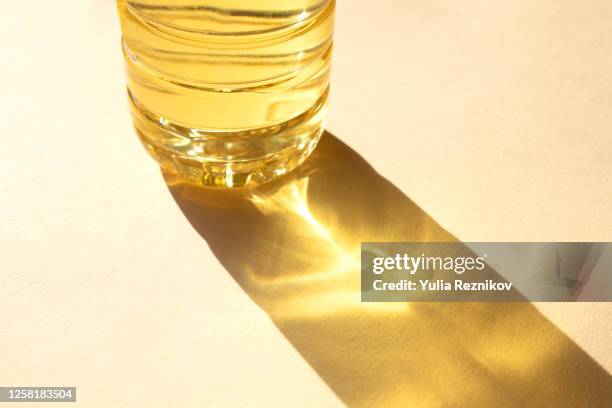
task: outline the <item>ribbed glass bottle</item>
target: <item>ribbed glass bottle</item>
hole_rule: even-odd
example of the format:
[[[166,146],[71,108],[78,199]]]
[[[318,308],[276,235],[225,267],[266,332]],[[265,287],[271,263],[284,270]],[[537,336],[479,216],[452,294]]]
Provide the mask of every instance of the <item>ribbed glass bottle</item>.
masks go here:
[[[135,127],[144,145],[161,166],[188,182],[202,186],[236,187],[265,181],[292,170],[308,156],[320,138],[325,120],[329,81],[335,0],[118,0],[128,81],[129,98]]]

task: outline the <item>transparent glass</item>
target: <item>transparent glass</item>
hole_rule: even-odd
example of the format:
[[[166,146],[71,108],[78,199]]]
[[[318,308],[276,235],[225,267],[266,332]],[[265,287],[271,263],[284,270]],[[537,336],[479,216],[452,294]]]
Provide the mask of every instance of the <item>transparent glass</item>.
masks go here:
[[[302,162],[315,148],[323,130],[328,96],[335,0],[117,0],[123,35],[122,43],[126,64],[130,106],[136,131],[146,148],[162,167],[190,183],[204,186],[237,187],[252,183],[260,183],[290,171]]]

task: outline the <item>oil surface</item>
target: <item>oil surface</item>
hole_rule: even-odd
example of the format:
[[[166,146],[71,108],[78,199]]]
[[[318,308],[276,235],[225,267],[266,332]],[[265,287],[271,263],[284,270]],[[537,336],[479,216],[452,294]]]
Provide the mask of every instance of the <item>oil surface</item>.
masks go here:
[[[212,185],[242,185],[252,180],[262,181],[289,170],[301,162],[315,146],[322,130],[326,104],[332,43],[334,0],[153,0],[133,1],[119,0],[118,4],[122,26],[129,92],[135,125],[143,142],[164,167],[197,184]]]

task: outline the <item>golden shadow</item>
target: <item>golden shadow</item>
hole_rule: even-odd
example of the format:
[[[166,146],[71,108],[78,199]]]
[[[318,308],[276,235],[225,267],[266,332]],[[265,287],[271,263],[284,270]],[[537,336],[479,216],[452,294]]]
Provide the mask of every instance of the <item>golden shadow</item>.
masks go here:
[[[361,303],[360,298],[360,245],[362,241],[421,242],[449,242],[457,240],[398,189],[376,172],[366,161],[331,134],[325,133],[319,146],[308,160],[297,170],[274,182],[247,190],[219,191],[194,187],[181,182],[169,174],[165,175],[170,192],[191,224],[207,242],[214,254],[243,289],[267,314],[296,349],[346,405],[355,407],[472,406],[603,406],[612,402],[612,378],[597,363],[528,303]]]

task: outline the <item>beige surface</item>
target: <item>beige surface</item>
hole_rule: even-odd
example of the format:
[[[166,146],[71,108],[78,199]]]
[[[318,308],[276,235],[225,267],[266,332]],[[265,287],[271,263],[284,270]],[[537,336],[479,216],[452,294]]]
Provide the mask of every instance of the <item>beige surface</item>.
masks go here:
[[[283,310],[300,311],[290,322],[311,320],[334,312],[333,306],[354,307],[352,296],[344,300],[321,297],[308,304],[297,304],[279,311],[268,307],[266,293],[242,290],[229,273],[233,257],[224,261],[213,237],[193,228],[175,203],[157,169],[138,144],[128,118],[114,4],[103,0],[42,2],[38,1],[5,4],[0,22],[2,61],[0,67],[3,192],[0,196],[0,385],[62,385],[79,387],[79,407],[163,407],[181,399],[180,406],[337,406],[342,401],[357,405],[379,398],[353,388],[363,379],[355,374],[352,386],[332,373],[360,360],[351,344],[328,343],[330,355],[345,355],[343,360],[332,362],[300,340],[309,336],[287,326]],[[498,4],[482,1],[343,1],[339,2],[330,132],[364,157],[373,167],[438,222],[462,240],[612,240],[612,120],[612,4],[608,1],[508,1]],[[565,334],[607,371],[612,371],[612,307],[608,304],[542,304],[537,306],[559,329],[546,325],[552,344],[531,341],[529,350],[553,348]],[[421,388],[421,394],[431,393],[431,405],[460,394],[459,372],[434,366],[416,366],[414,375],[427,381],[430,367],[450,376],[446,387]],[[509,349],[503,364],[512,369],[527,349]],[[250,232],[239,230],[252,249],[264,248]],[[370,183],[379,180],[365,170],[355,175]],[[328,227],[342,215],[327,214],[327,223],[309,225]],[[432,326],[433,336],[448,337],[445,327]],[[580,357],[578,366],[596,371],[596,365]],[[287,203],[281,200],[277,207],[256,207],[273,213]],[[390,361],[380,360],[377,369],[382,375]],[[372,393],[393,392],[376,383]],[[537,330],[539,320],[530,311],[531,327]],[[352,181],[358,190],[367,192],[368,186]],[[337,152],[331,143],[319,153]],[[364,217],[378,218],[375,206]],[[421,332],[418,345],[428,345]],[[511,321],[519,329],[524,320]]]

